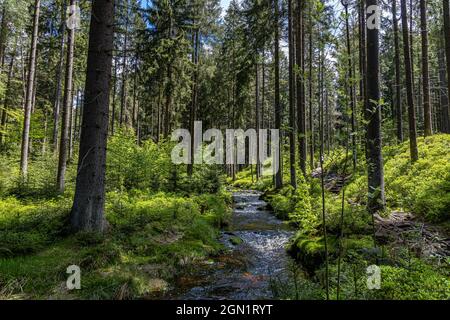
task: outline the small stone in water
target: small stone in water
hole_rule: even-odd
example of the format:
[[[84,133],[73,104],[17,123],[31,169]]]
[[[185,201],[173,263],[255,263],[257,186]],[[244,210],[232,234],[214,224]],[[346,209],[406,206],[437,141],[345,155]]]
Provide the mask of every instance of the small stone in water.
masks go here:
[[[234,236],[230,238],[230,242],[234,245],[238,245],[244,242],[243,241],[241,238],[240,238],[236,236]]]

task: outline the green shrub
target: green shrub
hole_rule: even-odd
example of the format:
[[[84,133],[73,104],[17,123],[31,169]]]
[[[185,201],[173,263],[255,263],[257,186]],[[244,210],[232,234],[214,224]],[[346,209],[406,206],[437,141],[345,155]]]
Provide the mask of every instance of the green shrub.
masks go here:
[[[45,201],[33,203],[25,203],[13,198],[7,198],[0,201],[0,256],[7,256],[31,253],[39,250],[53,241],[65,234],[67,230],[68,215],[70,203],[66,200],[56,201]]]
[[[414,213],[422,215],[430,221],[444,221],[450,219],[450,135],[441,134],[430,137],[418,139],[419,160],[412,165],[409,156],[409,150],[407,142],[397,148],[387,148],[386,153],[388,154],[385,165],[385,175],[387,200],[390,206],[412,211]]]
[[[432,267],[416,259],[409,267],[381,266],[381,289],[372,291],[373,298],[378,299],[407,300],[450,300],[450,279],[448,275],[443,274]]]

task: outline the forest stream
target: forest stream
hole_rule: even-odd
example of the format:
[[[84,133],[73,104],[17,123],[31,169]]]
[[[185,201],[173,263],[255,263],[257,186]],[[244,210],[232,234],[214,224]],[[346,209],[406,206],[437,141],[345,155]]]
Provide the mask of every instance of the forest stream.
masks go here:
[[[171,294],[174,299],[249,299],[269,299],[276,298],[274,288],[288,281],[291,273],[289,269],[291,259],[286,252],[285,247],[293,232],[287,225],[277,218],[267,207],[267,203],[260,199],[261,193],[254,191],[238,191],[233,194],[233,214],[229,228],[221,233],[220,240],[229,250],[197,268],[193,275],[179,278],[175,292]]]

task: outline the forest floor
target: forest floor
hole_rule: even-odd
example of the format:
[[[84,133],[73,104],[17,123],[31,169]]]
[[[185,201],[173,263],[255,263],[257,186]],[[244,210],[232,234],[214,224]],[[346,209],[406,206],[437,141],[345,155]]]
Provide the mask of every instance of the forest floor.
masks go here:
[[[450,256],[450,233],[443,225],[427,222],[422,216],[422,218],[409,212],[393,211],[389,213],[384,213],[384,216],[377,214],[374,215],[375,229],[375,234],[378,242],[382,244],[389,244],[393,246],[402,247],[406,246],[412,248],[416,254],[425,256],[429,258],[435,258],[443,260]],[[332,172],[327,172],[324,178],[324,185],[327,191],[331,193],[337,194],[341,193],[343,188],[352,178],[351,174],[342,175]],[[312,178],[320,179],[322,171],[318,168],[311,173]]]

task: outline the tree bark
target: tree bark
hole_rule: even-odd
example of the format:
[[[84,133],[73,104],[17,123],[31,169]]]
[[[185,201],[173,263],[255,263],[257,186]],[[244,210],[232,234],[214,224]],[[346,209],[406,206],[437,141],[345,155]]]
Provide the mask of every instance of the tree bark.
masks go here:
[[[75,28],[73,27],[68,29],[68,40],[65,75],[65,89],[63,103],[60,144],[59,153],[59,158],[57,176],[57,188],[60,193],[63,193],[65,188],[65,176],[69,155],[70,135],[70,131],[72,114],[71,110],[73,101],[72,86],[73,88],[73,65],[74,55],[75,33]],[[75,0],[70,0],[70,8],[74,8]],[[75,12],[71,12],[70,15],[76,14]]]
[[[450,98],[450,7],[449,0],[443,0],[443,10],[444,30],[445,46],[447,73],[447,96],[449,100]]]
[[[413,88],[413,81],[411,59],[411,53],[410,49],[409,36],[407,14],[406,0],[401,0],[402,21],[403,39],[404,54],[406,83],[407,95],[408,111],[409,129],[410,149],[410,153],[412,162],[418,161],[418,153],[416,137],[417,136],[416,127],[416,118],[414,105]]]
[[[426,0],[420,0],[421,27],[422,56],[422,74],[423,96],[424,125],[424,133],[426,137],[432,135],[432,120],[431,109],[429,75],[428,39],[427,12],[427,4]]]
[[[296,84],[297,106],[297,125],[299,149],[299,160],[300,170],[306,178],[307,145],[306,118],[306,109],[304,75],[304,30],[303,19],[304,1],[300,0],[297,0],[296,15],[296,63]]]
[[[312,14],[312,10],[310,5],[309,14],[309,68],[308,77],[309,99],[309,145],[310,167],[311,171],[315,169],[314,159],[315,147],[314,119],[313,106],[313,75],[312,77],[313,69],[313,61],[314,57],[313,48],[313,31]]]
[[[260,89],[259,86],[259,66],[258,62],[259,58],[258,51],[256,52],[255,75],[255,107],[256,123],[255,121],[257,138],[256,157],[256,178],[257,182],[260,178],[261,174],[261,166],[259,154],[260,148],[260,139],[259,135],[261,127],[261,108],[259,94]]]
[[[191,98],[190,121],[190,131],[192,135],[194,132],[194,126],[197,114],[197,98],[198,96],[197,91],[198,63],[199,39],[199,30],[197,29],[193,31],[192,38],[193,51],[192,52],[192,62],[194,66],[194,71],[192,77],[192,91]],[[195,151],[196,153],[194,140],[192,137],[190,147],[190,152],[191,156],[190,158],[190,162],[187,167],[188,174],[190,177],[193,173],[194,159]]]
[[[397,14],[397,0],[392,0],[393,30],[394,28],[394,45],[395,55],[394,59],[395,69],[395,103],[396,127],[396,133],[398,141],[401,142],[403,141],[403,112],[401,96],[401,80],[400,61],[399,32]]]
[[[61,12],[61,21],[60,32],[61,36],[60,43],[60,51],[58,64],[57,68],[56,79],[56,84],[54,100],[53,105],[53,133],[52,138],[53,150],[56,151],[58,147],[59,124],[61,101],[62,82],[63,76],[63,67],[65,47],[66,20],[66,1],[63,1]]]
[[[3,71],[4,64],[5,58],[5,49],[7,40],[8,32],[8,16],[7,5],[4,1],[2,9],[2,16],[0,26],[0,60],[1,70]]]
[[[367,34],[365,10],[366,0],[360,0],[360,24],[361,28],[359,37],[360,47],[359,57],[360,61],[360,87],[361,101],[364,117],[367,118],[368,103],[369,103],[367,92]],[[367,141],[365,141],[366,146],[366,158],[367,156]],[[367,139],[367,131],[365,135]]]
[[[5,95],[3,101],[3,110],[1,119],[0,134],[0,146],[2,146],[5,142],[5,138],[4,140],[5,135],[4,131],[6,131],[7,117],[10,101],[11,82],[13,77],[15,60],[16,56],[17,44],[17,38],[15,43],[12,55],[10,58],[10,62],[8,68],[8,74],[7,78]]]
[[[445,133],[450,133],[450,119],[449,98],[447,88],[446,70],[445,59],[445,49],[441,40],[441,44],[440,46],[438,55],[439,75],[439,86],[440,110],[442,122],[441,127],[441,131]]]
[[[289,132],[290,170],[290,182],[293,188],[297,187],[296,171],[295,167],[296,161],[296,128],[295,109],[294,74],[294,50],[293,27],[293,19],[292,0],[288,0],[288,35],[289,57],[289,64],[288,68],[289,78]],[[298,43],[300,39],[297,38],[296,41]]]
[[[40,9],[41,0],[35,0],[34,6],[33,25],[33,30],[31,40],[31,48],[30,53],[28,73],[25,102],[24,111],[24,119],[22,137],[21,149],[20,172],[23,180],[27,180],[28,168],[28,161],[30,137],[30,129],[31,115],[33,100],[34,83],[36,67],[36,58],[38,37]]]
[[[128,37],[129,19],[129,15],[128,0],[125,1],[126,19],[125,27],[124,44],[123,50],[122,73],[122,77],[121,100],[121,105],[120,110],[119,125],[122,126],[126,109],[127,99],[127,80],[128,75],[127,70],[127,57]]]
[[[104,231],[106,224],[104,218],[106,151],[108,131],[109,99],[113,46],[114,0],[93,0],[89,38],[89,51],[88,55],[85,97],[79,155],[78,170],[74,201],[70,217],[71,226],[73,231]]]
[[[117,77],[118,79],[117,70],[117,59],[113,58],[114,66],[113,90],[112,93],[112,109],[110,122],[110,129],[111,135],[114,135],[115,129],[116,108],[117,85]]]
[[[384,210],[385,204],[384,176],[382,150],[381,121],[380,90],[380,80],[379,71],[380,67],[379,60],[379,32],[378,27],[369,27],[367,22],[367,87],[368,109],[365,114],[369,117],[366,119],[367,125],[367,156],[368,178],[368,210],[371,214]],[[367,0],[366,12],[369,14],[376,14],[367,12],[370,6],[378,6],[378,0]]]
[[[280,72],[279,49],[279,34],[280,30],[279,21],[279,0],[274,0],[274,81],[275,89],[274,87],[275,95],[275,128],[280,130],[279,153],[275,160],[277,164],[279,169],[275,175],[275,189],[281,189],[283,184],[282,169],[282,146],[281,117],[280,90]]]
[[[356,170],[357,160],[356,132],[356,116],[355,93],[355,88],[353,82],[353,67],[350,37],[349,13],[348,8],[348,3],[346,0],[342,0],[345,11],[346,36],[346,40],[348,65],[348,91],[351,109],[351,130],[352,152],[352,156],[353,170]]]

